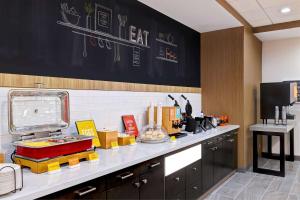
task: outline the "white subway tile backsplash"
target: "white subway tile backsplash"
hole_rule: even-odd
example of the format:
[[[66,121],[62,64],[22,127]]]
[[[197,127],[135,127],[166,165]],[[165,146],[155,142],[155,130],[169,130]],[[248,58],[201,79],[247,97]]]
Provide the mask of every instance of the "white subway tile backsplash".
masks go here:
[[[84,90],[68,90],[70,97],[70,126],[64,133],[69,134],[77,132],[75,125],[75,121],[81,120],[94,119],[97,129],[101,129],[105,128],[112,129],[116,129],[119,131],[123,131],[123,124],[121,120],[121,115],[134,114],[139,130],[146,124],[146,112],[147,106],[149,106],[151,102],[155,104],[161,103],[165,106],[169,106],[175,103],[166,96],[170,93],[140,92],[114,91]],[[8,132],[8,120],[7,97],[9,88],[0,88],[0,151],[4,151],[10,154],[13,150],[13,146],[11,145],[12,139]],[[190,101],[193,107],[193,115],[196,116],[201,112],[201,94],[185,93],[184,94]],[[171,93],[177,100],[183,111],[185,111],[185,106],[186,102],[180,97],[181,93]]]

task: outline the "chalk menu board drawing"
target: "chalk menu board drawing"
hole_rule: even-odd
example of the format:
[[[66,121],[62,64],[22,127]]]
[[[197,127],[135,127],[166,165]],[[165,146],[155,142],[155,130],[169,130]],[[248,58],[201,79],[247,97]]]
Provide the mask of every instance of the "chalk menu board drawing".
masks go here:
[[[170,33],[159,33],[158,35],[158,39],[157,37],[156,40],[159,44],[159,54],[160,55],[156,56],[156,59],[163,61],[174,63],[178,63],[176,50],[177,50],[178,45],[174,43],[174,38],[172,34]]]
[[[62,21],[58,19],[57,24],[71,29],[72,33],[83,36],[83,57],[87,58],[88,54],[87,49],[87,38],[94,39],[98,40],[98,47],[102,48],[106,47],[107,50],[111,50],[112,48],[111,44],[113,43],[114,47],[114,62],[121,62],[120,45],[127,47],[132,48],[133,62],[132,60],[133,66],[140,66],[141,60],[140,51],[144,49],[151,49],[147,42],[146,45],[142,43],[135,42],[122,38],[122,29],[124,29],[126,25],[127,20],[127,16],[118,14],[119,30],[119,34],[117,37],[111,34],[112,24],[112,17],[113,13],[111,9],[96,3],[95,4],[94,20],[95,22],[94,30],[91,29],[90,22],[90,12],[86,17],[86,26],[84,27],[78,25],[81,17],[78,13],[74,7],[68,8],[68,4],[64,2],[61,6]],[[72,20],[69,19],[71,16]]]
[[[174,47],[178,47],[178,45],[176,44],[171,43],[160,39],[158,38],[156,38],[156,41],[169,45]]]
[[[100,31],[104,32],[111,33],[112,27],[112,16],[113,14],[112,9],[109,8],[99,4],[95,3],[95,24],[95,29],[96,31]]]
[[[79,15],[77,11],[74,7],[68,8],[68,4],[66,3],[62,3],[61,6],[61,12],[62,18],[64,22],[76,25],[78,25],[81,16]]]
[[[178,61],[176,60],[168,59],[164,57],[157,56],[156,59],[169,62],[178,63]]]
[[[140,49],[138,48],[133,48],[133,55],[132,62],[133,60],[132,66],[133,66],[137,67],[141,65],[141,60]]]

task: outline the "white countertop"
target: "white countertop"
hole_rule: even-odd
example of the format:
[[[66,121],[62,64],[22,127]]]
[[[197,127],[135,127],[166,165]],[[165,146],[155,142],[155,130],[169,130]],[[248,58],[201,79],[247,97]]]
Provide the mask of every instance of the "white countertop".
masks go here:
[[[275,132],[288,133],[293,129],[295,128],[296,124],[295,122],[291,121],[289,121],[287,125],[275,125],[274,123],[266,124],[256,124],[252,125],[249,127],[250,131],[254,131],[269,132]]]
[[[204,133],[194,134],[190,134],[187,136],[179,139],[174,143],[168,142],[157,144],[147,144],[139,143],[133,146],[124,146],[117,149],[112,149],[106,150],[100,149],[96,151],[99,153],[99,161],[94,163],[86,162],[81,162],[80,168],[70,169],[67,167],[62,167],[61,172],[50,175],[46,173],[42,174],[37,174],[31,173],[28,169],[24,169],[24,186],[22,190],[6,195],[0,197],[1,200],[20,200],[33,199],[41,197],[88,181],[137,164],[168,153],[198,143],[202,141],[227,132],[233,130],[238,129],[239,125],[227,125],[229,126],[219,127]]]

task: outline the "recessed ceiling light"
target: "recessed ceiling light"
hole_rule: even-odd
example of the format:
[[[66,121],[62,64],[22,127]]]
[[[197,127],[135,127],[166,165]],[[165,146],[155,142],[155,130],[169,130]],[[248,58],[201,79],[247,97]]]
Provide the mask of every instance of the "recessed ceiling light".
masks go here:
[[[280,10],[282,14],[286,14],[290,12],[291,12],[291,8],[287,7],[284,7]]]

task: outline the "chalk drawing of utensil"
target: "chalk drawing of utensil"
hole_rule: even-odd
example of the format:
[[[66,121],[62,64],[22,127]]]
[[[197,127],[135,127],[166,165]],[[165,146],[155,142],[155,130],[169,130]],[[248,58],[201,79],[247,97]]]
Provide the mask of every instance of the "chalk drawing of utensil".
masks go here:
[[[122,38],[122,28],[124,28],[126,24],[127,20],[127,16],[118,14],[119,28],[119,38]],[[115,52],[114,60],[118,62],[121,60],[120,55],[120,45],[115,43],[114,45],[115,49],[115,51],[114,54]]]
[[[109,51],[110,50],[112,49],[111,44],[111,42],[107,40],[106,41],[106,47]]]
[[[104,48],[104,43],[102,39],[98,38],[98,45],[100,48]]]

